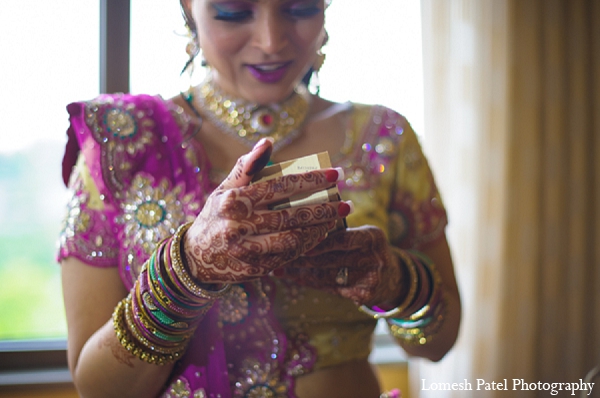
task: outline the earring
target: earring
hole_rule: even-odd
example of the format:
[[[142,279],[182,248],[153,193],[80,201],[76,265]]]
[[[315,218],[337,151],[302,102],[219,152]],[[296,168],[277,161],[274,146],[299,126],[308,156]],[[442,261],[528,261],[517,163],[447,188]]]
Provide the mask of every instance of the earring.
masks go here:
[[[312,68],[315,73],[318,73],[322,67],[326,59],[326,55],[319,49],[317,52],[317,56],[314,63],[313,64]]]
[[[319,72],[323,65],[325,61],[326,55],[320,50],[317,51],[317,56],[313,64],[311,69],[312,73],[312,78],[309,80],[310,90],[312,92],[316,95],[319,95],[320,91],[320,85]]]

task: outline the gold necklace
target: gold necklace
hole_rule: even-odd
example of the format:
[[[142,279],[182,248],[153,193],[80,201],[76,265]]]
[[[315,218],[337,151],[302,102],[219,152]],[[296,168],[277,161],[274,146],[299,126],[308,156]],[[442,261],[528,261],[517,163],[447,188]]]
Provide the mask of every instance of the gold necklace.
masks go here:
[[[311,96],[306,86],[302,83],[296,87],[291,96],[281,103],[277,103],[266,105],[261,105],[236,98],[231,98],[216,86],[210,74],[196,89],[197,99],[200,106],[199,110],[205,115],[222,131],[234,137],[251,148],[263,137],[272,137],[275,141],[273,147],[274,152],[291,143],[300,133],[309,111]]]

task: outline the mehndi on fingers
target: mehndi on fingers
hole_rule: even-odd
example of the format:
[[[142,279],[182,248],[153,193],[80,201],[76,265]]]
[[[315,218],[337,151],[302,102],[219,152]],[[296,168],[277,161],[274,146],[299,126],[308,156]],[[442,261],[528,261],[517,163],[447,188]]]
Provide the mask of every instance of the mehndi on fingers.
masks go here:
[[[443,291],[441,277],[434,264],[424,255],[415,251],[409,251],[393,248],[395,253],[408,269],[411,282],[409,291],[400,305],[393,309],[386,311],[377,307],[370,308],[363,305],[359,309],[377,319],[385,319],[393,336],[406,344],[413,345],[424,345],[431,341],[440,329],[444,321],[446,305],[443,295]]]

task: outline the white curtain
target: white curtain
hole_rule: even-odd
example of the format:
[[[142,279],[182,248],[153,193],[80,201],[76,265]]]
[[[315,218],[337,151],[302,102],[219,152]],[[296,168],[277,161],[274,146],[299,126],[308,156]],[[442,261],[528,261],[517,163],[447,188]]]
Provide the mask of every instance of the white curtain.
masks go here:
[[[512,390],[512,378],[529,382],[578,382],[600,359],[600,207],[597,200],[600,196],[600,0],[422,0],[425,95],[425,148],[449,212],[450,222],[448,231],[463,301],[463,323],[457,346],[438,364],[411,360],[411,397],[443,397],[548,396],[550,392]],[[459,383],[467,380],[475,391],[421,391],[434,383]],[[488,382],[509,380],[508,391],[476,391],[478,378]]]

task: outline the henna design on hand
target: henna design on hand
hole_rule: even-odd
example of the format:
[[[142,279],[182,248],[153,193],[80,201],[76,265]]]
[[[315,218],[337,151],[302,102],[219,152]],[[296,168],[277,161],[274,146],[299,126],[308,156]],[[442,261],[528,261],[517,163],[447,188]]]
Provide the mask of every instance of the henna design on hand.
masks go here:
[[[334,202],[276,210],[268,210],[270,204],[281,202],[299,193],[319,191],[330,186],[324,171],[315,171],[302,174],[285,176],[248,186],[230,187],[232,183],[244,182],[245,178],[243,170],[247,160],[242,157],[230,175],[230,179],[222,184],[207,200],[206,204],[190,229],[186,233],[184,245],[184,253],[191,275],[199,281],[206,283],[238,283],[266,275],[274,269],[297,258],[304,253],[314,248],[335,226],[335,220],[339,218],[338,211],[339,202]],[[257,161],[263,162],[264,158],[258,155]]]
[[[401,267],[388,246],[387,240],[383,232],[378,228],[371,226],[364,226],[336,232],[330,236],[305,256],[299,258],[283,267],[277,274],[284,278],[293,279],[296,283],[306,286],[329,291],[350,299],[358,305],[375,305],[383,303],[396,301],[401,290]],[[348,279],[346,285],[342,286],[336,283],[336,277],[342,267],[348,267]]]
[[[100,339],[98,343],[98,348],[101,349],[104,347],[108,347],[111,351],[113,356],[117,361],[119,363],[127,366],[134,369],[134,365],[133,361],[136,357],[125,349],[116,338],[116,337],[112,335],[110,336],[105,336]]]

